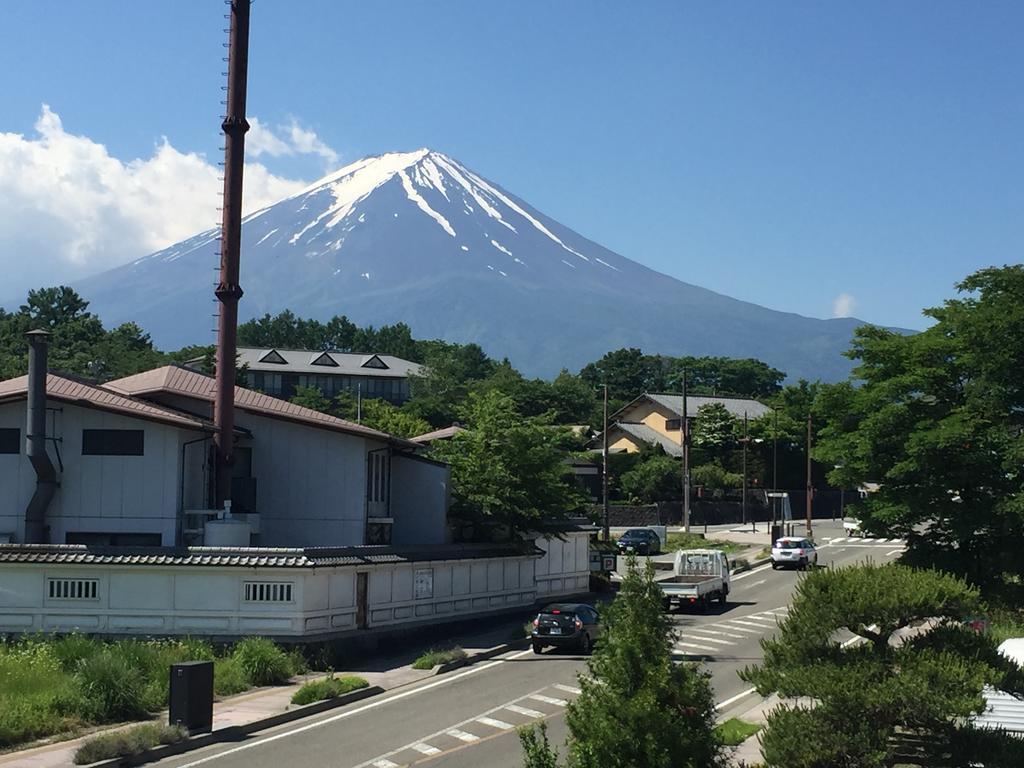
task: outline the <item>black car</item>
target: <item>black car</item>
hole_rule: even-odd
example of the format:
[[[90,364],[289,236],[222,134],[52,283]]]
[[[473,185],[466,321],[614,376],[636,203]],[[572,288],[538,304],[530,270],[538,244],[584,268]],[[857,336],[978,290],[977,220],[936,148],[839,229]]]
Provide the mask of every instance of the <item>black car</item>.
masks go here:
[[[575,648],[585,654],[590,652],[594,642],[600,634],[601,628],[597,611],[591,605],[572,603],[550,604],[542,610],[534,620],[531,635],[533,652],[539,655],[546,646]]]
[[[627,530],[617,541],[617,547],[620,554],[625,554],[632,551],[640,555],[654,555],[660,553],[661,543],[659,536],[652,530],[644,528]]]

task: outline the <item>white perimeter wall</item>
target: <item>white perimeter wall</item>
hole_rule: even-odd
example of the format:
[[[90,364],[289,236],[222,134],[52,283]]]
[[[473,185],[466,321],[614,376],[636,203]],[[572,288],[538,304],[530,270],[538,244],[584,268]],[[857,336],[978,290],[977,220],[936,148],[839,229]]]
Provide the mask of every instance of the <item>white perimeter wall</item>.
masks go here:
[[[58,447],[64,468],[61,474],[54,443],[48,443],[49,456],[57,469],[60,485],[47,511],[51,543],[64,543],[67,532],[130,533],[160,533],[163,546],[174,546],[179,507],[181,443],[200,434],[166,425],[50,400],[47,407],[62,409],[46,418],[48,435],[62,439]],[[25,400],[0,406],[0,427],[15,427],[21,430],[22,449],[19,455],[0,455],[0,533],[14,533],[18,542],[24,539],[24,512],[34,491],[36,476],[24,451],[26,424]],[[144,456],[82,456],[82,429],[142,429],[144,433]]]
[[[546,553],[536,564],[536,581],[538,594],[544,596],[566,595],[587,592],[589,588],[589,534],[584,532],[561,533],[562,538],[537,538],[537,546]]]

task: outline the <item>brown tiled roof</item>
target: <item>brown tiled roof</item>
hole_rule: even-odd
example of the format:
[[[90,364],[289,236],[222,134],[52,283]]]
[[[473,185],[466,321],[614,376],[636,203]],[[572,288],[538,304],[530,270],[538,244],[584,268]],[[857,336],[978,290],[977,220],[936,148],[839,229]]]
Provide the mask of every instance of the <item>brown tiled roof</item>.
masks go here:
[[[248,412],[278,418],[342,432],[384,440],[413,448],[413,443],[361,425],[338,418],[242,387],[235,386],[235,406]],[[120,392],[133,397],[141,397],[157,393],[170,393],[212,402],[215,395],[215,379],[199,372],[175,365],[170,365],[106,383],[104,388]]]
[[[457,425],[453,425],[448,427],[440,429],[414,437],[410,438],[413,443],[426,444],[436,440],[449,439],[466,429]]]
[[[135,565],[312,568],[331,566],[348,566],[504,557],[518,555],[537,556],[543,553],[532,545],[473,544],[445,545],[417,548],[397,548],[385,546],[330,548],[267,548],[251,547],[229,548],[201,547],[180,548],[160,547],[98,547],[83,545],[52,545],[0,544],[0,563],[32,563],[80,565]]]
[[[207,430],[212,428],[209,423],[201,419],[166,408],[125,396],[117,392],[55,374],[49,373],[47,377],[47,397],[55,400],[104,410],[129,416],[166,423],[187,428]],[[16,400],[26,397],[28,377],[23,376],[0,382],[0,402]]]

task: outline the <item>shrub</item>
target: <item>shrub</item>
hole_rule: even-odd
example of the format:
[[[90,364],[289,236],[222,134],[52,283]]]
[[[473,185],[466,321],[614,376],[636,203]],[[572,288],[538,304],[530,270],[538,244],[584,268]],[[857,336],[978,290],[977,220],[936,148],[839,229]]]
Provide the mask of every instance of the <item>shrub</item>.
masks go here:
[[[414,661],[412,665],[412,669],[423,670],[431,669],[435,666],[466,658],[466,653],[460,647],[455,647],[450,649],[430,649]]]
[[[47,639],[41,637],[40,642],[45,643],[59,662],[64,671],[72,673],[76,670],[80,662],[97,654],[104,649],[104,644],[100,641],[76,632],[71,634]]]
[[[721,742],[726,746],[737,746],[759,731],[761,727],[755,724],[744,721],[738,718],[732,718],[716,726],[715,730]]]
[[[251,684],[255,686],[276,685],[286,682],[294,673],[291,660],[286,653],[269,639],[258,637],[250,637],[241,641],[235,646],[232,657],[242,668]]]
[[[369,682],[359,676],[346,676],[337,678],[332,675],[322,679],[308,682],[299,688],[291,699],[292,703],[298,705],[303,705],[318,701],[334,698],[348,692],[367,687]]]
[[[732,561],[732,570],[735,572],[740,572],[745,571],[750,569],[750,565],[749,561],[745,558],[737,558]]]
[[[251,687],[249,678],[242,666],[232,657],[216,659],[214,665],[214,694],[219,697],[228,696],[243,692]]]
[[[85,700],[89,702],[91,719],[101,722],[137,718],[147,714],[145,691],[146,680],[138,668],[131,666],[126,659],[109,648],[80,661],[74,676]]]
[[[74,755],[74,764],[83,765],[119,757],[139,754],[158,745],[178,743],[188,737],[187,731],[179,726],[145,724],[112,733],[103,734],[86,740]]]

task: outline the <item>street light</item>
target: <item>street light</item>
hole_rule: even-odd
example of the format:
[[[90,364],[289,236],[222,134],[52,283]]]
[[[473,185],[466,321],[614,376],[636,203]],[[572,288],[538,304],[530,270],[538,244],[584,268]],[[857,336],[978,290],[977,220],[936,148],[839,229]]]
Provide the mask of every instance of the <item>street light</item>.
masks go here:
[[[602,480],[603,502],[604,526],[604,539],[607,545],[610,541],[610,513],[608,491],[608,387],[606,381],[603,385],[603,428],[602,432],[603,444],[603,459]]]

